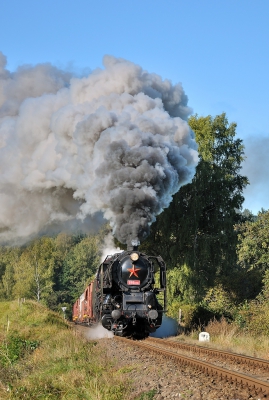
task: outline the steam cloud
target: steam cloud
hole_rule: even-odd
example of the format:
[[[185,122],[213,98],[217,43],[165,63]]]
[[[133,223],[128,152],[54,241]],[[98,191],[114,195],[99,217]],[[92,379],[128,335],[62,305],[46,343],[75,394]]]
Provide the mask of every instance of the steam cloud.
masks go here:
[[[99,324],[89,329],[90,328],[85,328],[85,331],[87,339],[92,340],[106,338],[113,338],[114,336],[113,332],[109,331],[106,329],[100,324]]]
[[[119,248],[120,247],[115,247],[113,235],[109,233],[103,240],[103,242],[101,246],[101,252],[100,263],[102,263],[108,255],[112,255],[116,253],[120,253],[124,251]]]
[[[173,195],[182,185],[191,181],[198,159],[196,142],[186,120],[191,111],[187,104],[187,98],[180,84],[175,85],[155,74],[146,72],[139,66],[125,60],[106,55],[103,60],[104,68],[95,70],[87,77],[77,78],[48,64],[20,67],[13,74],[6,69],[6,58],[0,51],[0,242],[18,239],[22,241],[47,228],[77,221],[82,222],[90,218],[98,224],[100,215],[110,222],[116,237],[124,244],[136,239],[143,240],[148,234],[150,225],[163,208],[168,207]]]

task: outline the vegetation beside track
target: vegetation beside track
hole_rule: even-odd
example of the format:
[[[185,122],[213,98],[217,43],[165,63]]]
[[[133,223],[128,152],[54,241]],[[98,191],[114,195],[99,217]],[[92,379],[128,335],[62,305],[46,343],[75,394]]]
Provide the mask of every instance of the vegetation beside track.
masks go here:
[[[89,341],[79,336],[61,316],[49,310],[38,302],[27,301],[22,303],[14,302],[0,302],[0,396],[1,400],[12,399],[68,399],[73,400],[80,399],[87,400],[104,399],[117,400],[126,399],[131,387],[125,374],[121,373],[98,347],[94,341]]]
[[[184,342],[192,344],[200,344],[203,346],[207,346],[223,350],[231,351],[236,353],[269,360],[269,336],[264,334],[257,335],[255,331],[245,330],[241,328],[235,323],[228,322],[225,318],[221,318],[219,321],[215,320],[209,322],[209,324],[202,328],[210,334],[210,342],[198,342],[199,334],[202,329],[197,329],[193,330],[187,334],[183,333],[177,336],[177,340],[184,343]]]

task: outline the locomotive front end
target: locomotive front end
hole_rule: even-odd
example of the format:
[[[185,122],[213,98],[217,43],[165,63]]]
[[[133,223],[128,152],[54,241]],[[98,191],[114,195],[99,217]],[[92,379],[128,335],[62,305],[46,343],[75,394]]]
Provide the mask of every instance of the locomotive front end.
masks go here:
[[[111,264],[110,268],[111,272],[111,286],[110,291],[104,290],[107,294],[104,299],[103,310],[102,323],[105,328],[113,331],[116,335],[142,338],[147,336],[161,325],[163,312],[166,304],[161,305],[157,298],[157,294],[162,293],[165,300],[165,265],[163,261],[160,257],[150,257],[137,251],[126,251],[118,254]],[[155,288],[155,274],[156,264],[160,270],[160,288]]]

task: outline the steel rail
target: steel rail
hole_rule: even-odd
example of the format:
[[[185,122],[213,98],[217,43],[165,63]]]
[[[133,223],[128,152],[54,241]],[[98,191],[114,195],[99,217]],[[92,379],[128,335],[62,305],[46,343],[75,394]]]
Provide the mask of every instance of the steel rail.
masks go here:
[[[154,342],[171,347],[176,347],[181,349],[198,353],[203,353],[217,357],[222,357],[226,359],[236,360],[236,361],[257,367],[261,367],[269,370],[269,360],[262,359],[235,353],[221,350],[218,350],[202,346],[178,343],[173,341],[164,341],[164,339],[151,338],[147,338],[147,341]]]
[[[124,342],[125,344],[141,348],[158,353],[165,357],[165,358],[172,359],[183,364],[188,365],[201,370],[210,375],[213,376],[217,375],[219,378],[232,383],[236,383],[243,386],[248,386],[250,390],[254,390],[258,393],[262,393],[264,395],[269,395],[269,383],[258,379],[250,375],[239,373],[240,372],[230,371],[225,368],[217,366],[213,364],[199,360],[173,352],[169,350],[163,349],[146,341],[143,342],[139,341],[134,341],[121,337],[115,336],[116,339]]]

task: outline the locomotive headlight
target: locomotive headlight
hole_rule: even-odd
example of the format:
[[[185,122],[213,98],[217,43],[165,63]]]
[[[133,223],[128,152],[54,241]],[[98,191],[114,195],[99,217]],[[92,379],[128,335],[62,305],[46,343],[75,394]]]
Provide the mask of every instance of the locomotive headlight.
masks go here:
[[[139,257],[138,253],[132,253],[130,256],[131,260],[133,261],[137,261]]]

